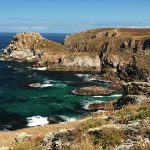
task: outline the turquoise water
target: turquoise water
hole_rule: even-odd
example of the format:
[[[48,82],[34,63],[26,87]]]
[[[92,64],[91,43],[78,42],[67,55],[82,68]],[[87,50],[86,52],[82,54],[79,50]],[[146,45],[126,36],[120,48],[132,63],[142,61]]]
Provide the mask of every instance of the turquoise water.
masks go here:
[[[86,107],[88,103],[106,101],[111,100],[117,98],[114,96],[104,97],[82,96],[73,95],[72,91],[78,88],[85,86],[95,85],[100,86],[107,86],[107,83],[104,83],[96,81],[90,81],[86,78],[93,76],[98,73],[88,73],[66,72],[54,72],[42,71],[34,70],[30,68],[31,64],[12,62],[0,61],[0,130],[12,130],[29,126],[33,126],[45,124],[50,123],[68,121],[72,120],[77,119],[81,116],[86,114],[90,112]],[[15,34],[11,33],[4,33],[0,35],[0,49],[6,47]],[[63,43],[64,38],[67,34],[42,34],[47,38],[59,42]]]
[[[57,120],[58,119],[64,119],[64,121],[68,120],[72,118],[78,118],[83,115],[89,113],[89,110],[84,108],[86,103],[98,101],[107,101],[116,98],[112,96],[108,97],[79,96],[73,94],[72,91],[80,87],[93,85],[104,86],[108,84],[94,81],[89,81],[88,78],[93,76],[97,73],[90,74],[92,73],[84,73],[66,72],[68,73],[62,72],[55,72],[41,71],[30,69],[29,65],[24,63],[6,62],[0,62],[0,121],[0,125],[2,126],[5,124],[13,125],[12,129],[13,128],[18,128],[26,126],[27,124],[26,118],[29,117],[36,116],[49,117],[53,117]],[[38,84],[38,86],[34,86],[34,84]],[[46,85],[46,87],[43,86]]]

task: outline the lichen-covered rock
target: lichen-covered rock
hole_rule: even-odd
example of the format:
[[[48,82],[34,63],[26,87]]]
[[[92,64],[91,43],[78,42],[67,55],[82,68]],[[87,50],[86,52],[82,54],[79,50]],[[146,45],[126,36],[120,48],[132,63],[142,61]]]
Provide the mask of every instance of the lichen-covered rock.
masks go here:
[[[21,142],[31,140],[32,136],[31,134],[24,132],[20,132],[22,133],[17,133],[15,139],[16,142]]]
[[[44,138],[40,147],[41,147],[41,150],[55,150],[53,149],[60,150],[65,150],[63,149],[67,150],[67,149],[69,150],[71,145],[74,141],[75,140],[75,136],[73,132],[73,130],[61,130],[58,132],[51,132],[44,137],[46,138]]]
[[[127,83],[129,84],[125,85],[123,95],[117,102],[117,107],[123,107],[125,105],[137,103],[139,104],[142,103],[149,103],[150,101],[150,83],[146,82],[130,82],[132,83]]]
[[[83,87],[78,89],[72,92],[75,94],[80,95],[109,95],[113,93],[114,91],[107,88],[104,88],[96,86],[91,86],[89,87]]]

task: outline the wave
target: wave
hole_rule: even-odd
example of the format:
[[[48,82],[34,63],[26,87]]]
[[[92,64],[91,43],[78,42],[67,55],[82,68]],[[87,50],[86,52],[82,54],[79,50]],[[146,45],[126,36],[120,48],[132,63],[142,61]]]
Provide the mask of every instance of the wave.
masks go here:
[[[34,116],[30,117],[29,117],[26,119],[28,123],[27,126],[29,127],[42,126],[48,124],[49,124],[48,117]]]
[[[75,74],[75,76],[82,78],[86,78],[92,75],[90,74]]]
[[[33,83],[29,85],[30,87],[41,88],[52,87],[54,85],[52,84],[48,83],[50,84],[47,83],[43,84],[45,83]]]
[[[38,68],[33,68],[34,70],[45,71],[47,70],[47,67],[42,67]]]
[[[8,65],[7,67],[10,68],[12,67]]]
[[[61,118],[66,122],[73,122],[77,120],[77,118],[73,117],[68,117],[63,115],[59,115],[60,119]],[[62,123],[64,122],[59,122]]]
[[[51,80],[46,80],[45,79],[44,84],[50,84],[52,82],[53,87],[62,88],[67,87],[67,84],[61,83],[61,81]]]
[[[36,116],[28,117],[26,118],[27,122],[27,127],[29,127],[42,126],[52,123],[62,123],[69,122],[73,122],[77,120],[75,117],[68,117],[63,115],[59,115],[55,117],[51,116],[53,117],[48,117]]]
[[[123,95],[121,94],[113,94],[115,95],[103,96],[92,96],[96,98],[97,98],[110,97],[121,97]]]

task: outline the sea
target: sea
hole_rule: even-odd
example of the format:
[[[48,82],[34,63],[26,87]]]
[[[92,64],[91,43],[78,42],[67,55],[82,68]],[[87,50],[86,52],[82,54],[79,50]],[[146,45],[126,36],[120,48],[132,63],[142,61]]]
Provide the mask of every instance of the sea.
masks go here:
[[[53,72],[44,70],[40,68],[35,70],[36,69],[31,68],[31,64],[24,63],[18,62],[4,61],[0,61],[0,130],[3,131],[14,130],[27,127],[31,127],[49,124],[54,123],[61,123],[74,121],[87,114],[92,111],[88,109],[88,105],[92,103],[98,103],[115,99],[122,95],[98,96],[78,96],[74,94],[74,90],[81,87],[95,85],[104,87],[108,86],[108,83],[98,81],[94,80],[89,80],[94,76],[99,73],[95,72]],[[0,33],[0,48],[1,50],[7,47],[7,46],[13,38],[16,33]],[[69,34],[62,34],[47,33],[41,35],[46,38],[64,44],[64,38]]]

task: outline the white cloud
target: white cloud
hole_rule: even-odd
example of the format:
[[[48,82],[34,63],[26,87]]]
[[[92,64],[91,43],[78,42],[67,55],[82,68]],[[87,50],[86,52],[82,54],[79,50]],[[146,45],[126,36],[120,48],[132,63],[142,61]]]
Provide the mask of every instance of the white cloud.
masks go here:
[[[11,25],[9,28],[17,30],[45,30],[49,28],[47,26],[37,25],[38,26],[32,25],[34,26],[15,26],[11,27]]]

